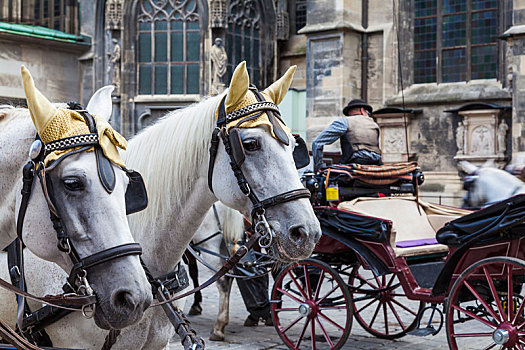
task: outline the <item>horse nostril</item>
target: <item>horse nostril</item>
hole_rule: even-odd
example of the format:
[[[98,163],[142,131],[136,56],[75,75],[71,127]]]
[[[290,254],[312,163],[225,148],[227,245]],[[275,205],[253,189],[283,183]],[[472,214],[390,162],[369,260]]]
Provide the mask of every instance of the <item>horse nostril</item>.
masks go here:
[[[138,303],[136,299],[132,293],[128,290],[124,289],[114,293],[113,298],[113,303],[115,307],[120,308],[132,310],[136,309],[138,305]]]
[[[292,241],[297,245],[301,244],[305,241],[307,237],[307,233],[304,227],[302,226],[295,226],[289,229],[289,236]]]

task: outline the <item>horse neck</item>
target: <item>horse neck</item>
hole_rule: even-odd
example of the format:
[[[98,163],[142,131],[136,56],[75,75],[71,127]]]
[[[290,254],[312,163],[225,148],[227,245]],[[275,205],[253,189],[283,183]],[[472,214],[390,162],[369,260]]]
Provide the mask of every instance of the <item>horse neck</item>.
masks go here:
[[[3,152],[0,152],[0,249],[2,249],[16,238],[15,217],[17,211],[15,210],[16,200],[20,198],[20,186],[22,178],[22,168],[27,161],[27,153],[35,135],[35,129],[29,117],[29,113],[27,109],[15,108],[8,106],[0,106],[0,148]],[[42,218],[48,217],[49,213],[46,211]]]
[[[144,251],[143,258],[154,275],[167,273],[175,267],[200,224],[206,213],[216,199],[208,188],[207,179],[209,156],[208,151],[214,124],[214,114],[219,98],[215,97],[165,118],[131,140],[124,158],[127,165],[141,172],[147,185],[150,203],[147,209],[129,217],[130,227],[135,238],[142,246]]]

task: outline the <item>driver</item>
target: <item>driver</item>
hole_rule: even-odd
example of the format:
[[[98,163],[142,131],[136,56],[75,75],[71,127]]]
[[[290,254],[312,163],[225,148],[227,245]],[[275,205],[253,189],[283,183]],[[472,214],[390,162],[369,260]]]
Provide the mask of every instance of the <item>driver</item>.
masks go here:
[[[342,117],[338,119],[320,133],[312,143],[312,151],[314,162],[314,170],[317,171],[321,168],[327,166],[323,162],[323,149],[324,145],[332,144],[338,139],[340,139],[342,151],[341,164],[346,164],[355,163],[369,165],[382,165],[381,154],[379,146],[379,140],[380,130],[378,125],[374,121],[371,116],[373,111],[372,107],[362,100],[358,99],[353,99],[343,110],[343,114],[347,117]]]

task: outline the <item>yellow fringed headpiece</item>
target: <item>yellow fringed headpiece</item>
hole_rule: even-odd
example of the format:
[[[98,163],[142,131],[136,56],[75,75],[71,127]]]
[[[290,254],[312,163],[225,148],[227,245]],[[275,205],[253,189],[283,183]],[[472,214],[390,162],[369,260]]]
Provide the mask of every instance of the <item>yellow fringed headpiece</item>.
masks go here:
[[[253,93],[249,89],[249,76],[246,67],[246,62],[242,61],[236,68],[233,74],[225,102],[225,112],[230,113],[240,109],[259,102]],[[282,77],[260,93],[265,97],[265,101],[273,102],[276,106],[283,100],[292,82],[296,66],[291,66]],[[264,125],[268,126],[274,138],[278,139],[273,129],[267,113],[262,113],[258,118],[251,120],[247,120],[238,125],[238,120],[230,122],[226,125],[226,131],[236,126],[242,128],[252,128]],[[290,136],[290,129],[283,123],[279,119],[277,121],[285,132]],[[247,115],[248,116],[258,113],[258,111]],[[218,110],[216,116],[218,118]]]
[[[74,110],[62,109],[56,108],[35,86],[32,76],[23,65],[21,69],[24,87],[28,106],[32,120],[44,144],[54,141],[73,136],[83,135],[91,133],[88,126],[80,113]],[[124,167],[125,165],[118,152],[117,147],[125,150],[127,146],[127,142],[125,138],[112,128],[110,124],[104,119],[96,115],[93,115],[96,124],[99,142],[105,156],[111,161],[117,165]],[[51,162],[56,160],[65,154],[77,149],[78,147],[69,149],[53,151],[47,155],[44,160],[45,167]]]

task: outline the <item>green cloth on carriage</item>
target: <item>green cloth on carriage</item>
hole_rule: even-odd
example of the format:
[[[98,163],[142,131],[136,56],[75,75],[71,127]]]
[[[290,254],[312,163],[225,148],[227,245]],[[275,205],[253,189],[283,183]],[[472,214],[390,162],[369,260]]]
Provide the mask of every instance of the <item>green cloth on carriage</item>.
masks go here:
[[[463,209],[433,204],[422,201],[417,202],[416,197],[410,196],[405,197],[391,197],[375,198],[363,197],[357,198],[351,201],[343,202],[338,205],[338,209],[342,209],[364,215],[392,221],[392,231],[390,237],[390,244],[397,256],[414,256],[447,252],[448,246],[441,244],[430,244],[432,239],[436,239],[436,232],[448,222],[470,213],[471,211]]]

